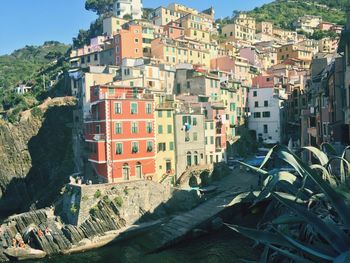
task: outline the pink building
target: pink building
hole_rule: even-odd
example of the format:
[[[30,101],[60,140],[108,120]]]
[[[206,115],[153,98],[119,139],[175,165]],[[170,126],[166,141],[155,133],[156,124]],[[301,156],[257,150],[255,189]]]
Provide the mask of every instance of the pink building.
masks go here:
[[[184,28],[180,26],[180,23],[173,21],[171,21],[171,22],[164,26],[163,29],[163,34],[167,37],[172,39],[176,39],[184,36]]]
[[[241,48],[239,52],[240,52],[240,57],[247,59],[250,64],[260,68],[263,66],[259,58],[257,51],[255,47],[243,47],[245,48]]]
[[[325,31],[329,31],[334,25],[333,23],[326,22],[322,22],[318,25],[318,29]]]

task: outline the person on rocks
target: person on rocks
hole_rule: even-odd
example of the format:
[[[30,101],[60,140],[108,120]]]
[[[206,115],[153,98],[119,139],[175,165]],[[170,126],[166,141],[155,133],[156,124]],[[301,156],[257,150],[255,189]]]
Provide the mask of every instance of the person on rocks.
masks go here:
[[[51,241],[53,241],[53,237],[51,233],[51,230],[47,227],[46,226],[45,232],[45,236]]]
[[[41,229],[39,229],[37,233],[40,238],[42,238],[44,235]]]
[[[12,241],[12,246],[16,248],[17,246],[17,242],[16,238],[13,238]]]

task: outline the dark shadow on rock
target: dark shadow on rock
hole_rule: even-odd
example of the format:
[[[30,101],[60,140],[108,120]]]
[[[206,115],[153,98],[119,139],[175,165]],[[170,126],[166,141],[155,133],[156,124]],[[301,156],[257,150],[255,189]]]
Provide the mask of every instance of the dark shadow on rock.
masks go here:
[[[21,178],[15,177],[8,183],[6,189],[2,189],[3,195],[0,200],[0,213],[2,217],[10,214],[22,212],[51,205],[60,194],[60,190],[68,181],[69,175],[73,173],[74,166],[73,162],[72,139],[72,113],[74,106],[52,106],[47,109],[43,117],[43,121],[38,133],[29,140],[28,145],[28,150],[32,163],[31,167],[25,178]]]

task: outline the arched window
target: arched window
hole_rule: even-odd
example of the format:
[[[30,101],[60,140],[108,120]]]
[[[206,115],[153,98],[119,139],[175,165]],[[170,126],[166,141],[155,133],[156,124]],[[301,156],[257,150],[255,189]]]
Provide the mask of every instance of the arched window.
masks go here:
[[[140,162],[137,162],[135,169],[136,177],[138,178],[142,178],[142,166]]]
[[[194,164],[197,165],[199,164],[198,157],[198,153],[196,150],[194,153]]]
[[[129,180],[130,176],[130,169],[128,164],[126,163],[124,163],[123,166],[122,171],[122,175],[124,180]]]
[[[192,164],[192,158],[190,150],[188,153],[187,151],[187,166],[191,166]]]

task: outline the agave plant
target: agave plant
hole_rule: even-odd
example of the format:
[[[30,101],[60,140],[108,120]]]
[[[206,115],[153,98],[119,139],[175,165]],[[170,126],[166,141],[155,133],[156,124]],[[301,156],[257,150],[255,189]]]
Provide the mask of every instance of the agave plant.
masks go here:
[[[228,206],[232,206],[248,198],[255,205],[262,201],[271,200],[256,230],[236,225],[226,225],[231,229],[248,237],[265,246],[264,251],[259,262],[283,262],[288,259],[286,262],[350,262],[350,208],[345,200],[343,192],[349,189],[350,173],[350,164],[345,158],[346,148],[342,155],[338,156],[334,148],[328,144],[323,144],[320,149],[313,147],[304,147],[300,151],[309,151],[317,161],[309,165],[303,162],[298,155],[290,151],[287,147],[279,145],[271,149],[261,166],[257,168],[241,163],[251,169],[265,179],[260,191],[240,194]],[[276,169],[269,172],[264,168],[272,156],[284,161],[294,168],[295,172],[288,172]]]

